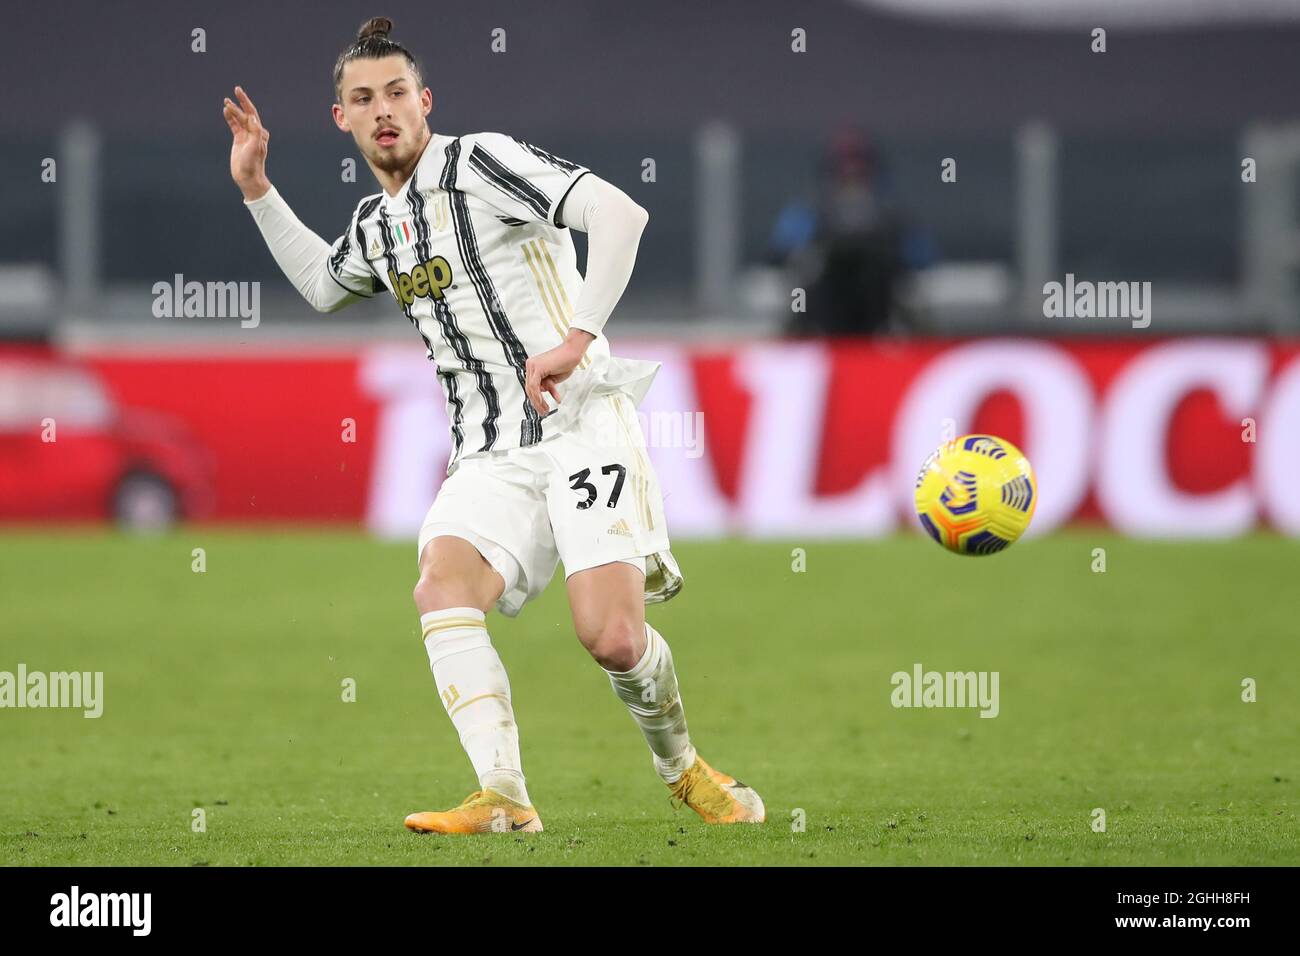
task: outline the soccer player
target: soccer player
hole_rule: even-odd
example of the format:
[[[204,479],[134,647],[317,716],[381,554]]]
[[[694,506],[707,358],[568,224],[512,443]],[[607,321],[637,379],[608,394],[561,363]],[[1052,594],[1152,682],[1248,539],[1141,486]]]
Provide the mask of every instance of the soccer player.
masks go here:
[[[331,245],[303,225],[266,176],[268,134],[253,103],[239,86],[222,110],[233,137],[230,172],[273,255],[290,281],[314,308],[327,313],[387,290],[421,337],[445,392],[452,442],[448,472],[420,530],[414,597],[435,683],[481,787],[450,811],[412,813],[404,823],[415,832],[541,831],[543,825],[525,786],[508,678],[485,624],[489,609],[514,616],[544,589],[562,560],[575,631],[639,726],[671,795],[710,823],[763,822],[766,808],[755,790],[707,765],[690,742],[669,645],[645,619],[644,605],[670,599],[683,584],[666,535],[662,501],[635,410],[660,365],[612,357],[602,329],[626,286],[648,213],[626,194],[581,166],[502,133],[434,134],[427,124],[433,101],[414,56],[389,36],[393,23],[383,17],[370,19],[335,64],[333,122],[352,137],[383,190],[360,201],[344,233]],[[569,227],[585,231],[590,239],[586,275],[579,274]]]

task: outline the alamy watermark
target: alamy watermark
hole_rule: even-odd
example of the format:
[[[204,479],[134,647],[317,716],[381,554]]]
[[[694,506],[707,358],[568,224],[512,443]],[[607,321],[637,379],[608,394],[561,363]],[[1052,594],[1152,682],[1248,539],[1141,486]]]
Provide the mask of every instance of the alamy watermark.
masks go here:
[[[891,705],[896,708],[922,707],[927,708],[980,708],[980,718],[995,718],[1000,711],[999,694],[1000,672],[949,672],[925,671],[918,661],[911,672],[897,671],[891,677]]]
[[[183,274],[177,272],[171,282],[161,281],[154,283],[151,290],[154,296],[152,314],[157,318],[241,318],[241,328],[256,328],[260,323],[260,285],[258,281],[228,282],[185,280]]]
[[[0,708],[57,708],[82,709],[84,718],[95,719],[102,715],[104,702],[103,691],[103,672],[52,672],[28,671],[25,664],[19,662],[17,672],[0,671]]]
[[[687,458],[696,459],[704,455],[704,413],[700,411],[658,411],[648,412],[638,409],[636,413],[646,448],[683,449]],[[597,446],[604,448],[617,448],[627,444],[629,438],[624,421],[620,418],[602,418],[595,425]]]
[[[151,912],[152,894],[147,892],[99,893],[83,892],[74,884],[68,893],[57,893],[51,896],[50,925],[56,927],[130,927],[134,936],[148,936],[151,931]]]
[[[1145,329],[1151,325],[1152,309],[1151,282],[1108,282],[1076,281],[1073,273],[1067,273],[1064,283],[1052,281],[1043,285],[1043,315],[1047,318],[1130,318],[1133,328]]]

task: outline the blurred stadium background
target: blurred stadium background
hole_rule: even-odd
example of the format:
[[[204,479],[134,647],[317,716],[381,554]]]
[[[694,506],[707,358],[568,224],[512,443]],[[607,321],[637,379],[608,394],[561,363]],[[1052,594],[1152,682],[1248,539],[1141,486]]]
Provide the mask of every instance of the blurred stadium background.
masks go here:
[[[1037,530],[1098,515],[1134,533],[1239,533],[1263,520],[1296,532],[1300,511],[1279,477],[1296,464],[1297,382],[1300,118],[1293,95],[1300,10],[1284,2],[1034,3],[1011,0],[848,0],[800,5],[753,0],[707,4],[389,4],[402,36],[423,56],[439,131],[505,130],[588,165],[629,192],[652,213],[634,278],[611,328],[617,348],[667,363],[646,414],[665,416],[661,446],[682,445],[701,411],[706,441],[653,450],[668,485],[691,488],[668,503],[678,536],[820,527],[857,535],[905,522],[907,484],[920,452],[947,428],[1000,430],[1024,444],[1045,480]],[[328,118],[331,61],[364,12],[353,4],[280,4],[256,11],[214,6],[193,12],[151,2],[118,9],[72,0],[58,20],[22,12],[6,74],[0,196],[7,219],[0,237],[0,470],[0,518],[188,518],[364,521],[385,534],[410,534],[438,483],[447,446],[441,403],[412,331],[381,298],[326,318],[311,312],[276,270],[229,180],[220,99],[236,81],[252,92],[273,134],[270,174],[307,224],[331,239],[372,184],[364,164],[351,183],[341,173],[353,151]],[[1042,285],[1071,273],[1082,280],[1152,282],[1153,324],[1139,331],[1122,319],[1044,318]],[[155,318],[155,284],[182,281],[261,283],[257,327],[233,318]],[[39,439],[44,420],[57,423],[59,455]],[[781,382],[782,402],[764,405],[759,382]],[[355,445],[338,441],[343,418],[358,422]],[[1241,440],[1246,417],[1258,422],[1257,444]],[[1106,52],[1093,52],[1093,27],[1106,28]],[[806,53],[792,52],[794,29],[806,30]],[[492,29],[504,29],[505,52],[491,51]],[[1167,455],[1134,451],[1158,442]]]

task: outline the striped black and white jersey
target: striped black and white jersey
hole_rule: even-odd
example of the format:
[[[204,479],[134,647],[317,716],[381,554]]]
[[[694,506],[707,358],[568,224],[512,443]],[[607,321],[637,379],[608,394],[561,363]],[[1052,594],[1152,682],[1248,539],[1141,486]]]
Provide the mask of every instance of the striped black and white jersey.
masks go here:
[[[348,230],[332,244],[328,273],[347,291],[366,298],[387,289],[424,341],[445,392],[453,446],[451,460],[539,443],[552,425],[531,406],[524,392],[526,358],[558,345],[565,338],[582,283],[569,230],[557,222],[557,212],[568,191],[589,170],[508,135],[488,132],[459,136],[434,134],[409,180],[395,198],[382,193],[367,197],[357,207]],[[580,369],[609,359],[608,340],[601,334],[589,346]]]

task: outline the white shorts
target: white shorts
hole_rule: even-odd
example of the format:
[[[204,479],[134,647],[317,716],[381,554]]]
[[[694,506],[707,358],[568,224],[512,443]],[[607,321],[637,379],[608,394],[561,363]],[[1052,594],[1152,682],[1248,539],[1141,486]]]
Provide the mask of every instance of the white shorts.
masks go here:
[[[443,484],[425,518],[418,540],[419,556],[432,538],[448,534],[471,542],[506,582],[496,609],[512,617],[544,590],[562,560],[566,575],[616,561],[631,563],[645,573],[649,556],[656,570],[665,565],[677,572],[670,554],[660,491],[631,397],[620,391],[592,395],[571,427],[537,445],[462,459]]]

